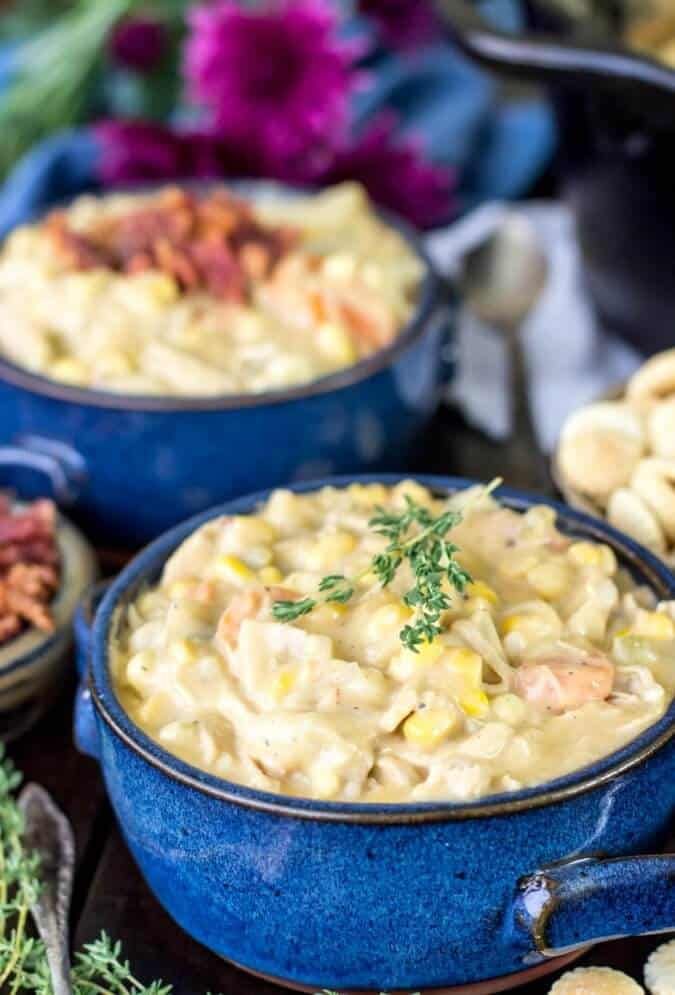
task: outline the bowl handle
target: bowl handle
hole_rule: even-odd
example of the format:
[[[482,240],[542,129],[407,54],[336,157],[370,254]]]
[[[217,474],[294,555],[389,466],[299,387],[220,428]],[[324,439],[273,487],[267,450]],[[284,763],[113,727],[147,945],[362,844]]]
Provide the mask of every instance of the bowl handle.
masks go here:
[[[615,938],[672,931],[675,927],[675,855],[665,855],[603,859],[588,857],[552,865],[520,881],[508,926],[513,941],[526,961],[555,957],[575,948]]]
[[[0,466],[5,466],[29,469],[47,477],[50,484],[54,501],[63,508],[73,505],[79,497],[86,481],[86,471],[83,459],[78,452],[67,444],[37,436],[26,436],[17,439],[15,445],[0,446]]]
[[[92,630],[96,611],[111,581],[106,580],[90,586],[82,597],[75,613],[74,622],[77,667],[80,675],[80,681],[76,695],[74,718],[74,739],[79,750],[95,759],[100,760],[100,742],[95,710],[92,699],[89,681],[89,663],[91,654]]]
[[[74,715],[74,738],[77,749],[82,753],[100,762],[100,740],[96,717],[88,678],[86,677],[81,680],[76,693]]]

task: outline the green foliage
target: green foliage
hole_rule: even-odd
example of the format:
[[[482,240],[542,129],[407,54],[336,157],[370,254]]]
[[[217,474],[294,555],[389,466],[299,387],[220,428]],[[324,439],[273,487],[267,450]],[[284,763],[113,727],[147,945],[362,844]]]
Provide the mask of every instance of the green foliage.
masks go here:
[[[400,635],[403,646],[418,653],[422,643],[431,641],[442,632],[441,615],[450,607],[451,597],[442,587],[446,579],[457,592],[462,593],[471,579],[455,558],[458,548],[446,536],[462,519],[461,513],[448,510],[436,517],[427,509],[407,496],[405,509],[398,513],[379,508],[369,522],[369,528],[389,541],[384,551],[375,555],[367,569],[351,579],[339,574],[328,575],[320,581],[317,598],[307,597],[297,601],[281,600],[273,603],[272,614],[278,621],[291,622],[311,612],[321,601],[345,603],[354,595],[358,581],[372,570],[382,588],[389,585],[404,562],[409,564],[414,580],[413,586],[404,596],[404,601],[415,613],[412,623],[403,628]]]
[[[39,893],[39,862],[37,855],[26,853],[22,843],[23,816],[15,800],[15,793],[21,782],[21,777],[0,747],[0,990],[7,995],[53,995],[45,947],[30,931],[30,908]],[[169,995],[172,987],[159,981],[146,985],[133,976],[129,963],[122,956],[121,943],[114,943],[104,932],[98,940],[86,945],[76,954],[72,974],[73,995]]]
[[[24,0],[20,1],[15,17],[10,16],[4,27],[4,36],[17,34],[22,28],[28,38],[19,48],[17,68],[10,83],[0,99],[0,178],[9,170],[16,160],[36,142],[56,131],[82,123],[94,112],[103,91],[103,71],[106,67],[107,41],[115,25],[122,19],[137,12],[154,14],[165,23],[173,43],[162,65],[146,81],[128,77],[126,84],[120,83],[121,73],[112,89],[126,86],[133,94],[120,96],[119,103],[130,102],[132,97],[138,113],[155,117],[164,115],[175,103],[179,78],[175,63],[187,0],[72,0],[68,3],[51,0],[31,0],[23,11]]]

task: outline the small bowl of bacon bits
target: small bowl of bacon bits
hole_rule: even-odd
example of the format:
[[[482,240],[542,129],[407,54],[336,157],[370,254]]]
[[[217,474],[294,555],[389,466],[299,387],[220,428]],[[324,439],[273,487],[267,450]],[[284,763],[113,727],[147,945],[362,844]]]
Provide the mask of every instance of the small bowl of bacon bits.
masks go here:
[[[60,688],[71,642],[72,618],[81,594],[95,579],[97,572],[96,562],[91,548],[83,537],[57,510],[53,502],[45,499],[23,502],[6,493],[0,493],[0,739],[11,739],[25,731],[43,712]]]

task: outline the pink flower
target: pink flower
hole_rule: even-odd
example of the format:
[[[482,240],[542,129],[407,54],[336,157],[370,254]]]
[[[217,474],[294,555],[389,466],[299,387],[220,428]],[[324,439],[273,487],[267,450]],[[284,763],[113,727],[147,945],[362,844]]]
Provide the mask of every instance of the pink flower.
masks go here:
[[[409,49],[422,46],[434,40],[440,32],[439,23],[431,0],[358,0],[358,8],[362,14],[373,19],[377,23],[384,43],[394,48]]]
[[[110,39],[110,52],[113,59],[122,66],[140,73],[149,73],[158,65],[165,51],[167,41],[165,28],[161,23],[148,17],[139,17],[124,20],[116,26]]]
[[[126,185],[189,178],[212,178],[226,175],[234,176],[254,173],[253,163],[244,157],[240,147],[232,147],[222,139],[204,132],[189,131],[179,132],[165,126],[133,121],[115,121],[99,122],[95,130],[100,146],[98,175],[105,186]]]
[[[401,137],[396,135],[396,115],[391,112],[382,112],[363,131],[352,144],[342,150],[321,178],[321,182],[336,182],[344,180],[357,180],[363,184],[375,201],[403,216],[419,227],[429,227],[449,219],[456,210],[453,195],[456,177],[453,170],[433,164],[425,158],[421,144],[411,136]]]
[[[264,8],[246,9],[236,0],[217,0],[194,10],[188,18],[192,33],[186,47],[185,69],[191,97],[207,107],[213,127],[232,142],[241,142],[247,149],[256,150],[262,170],[281,179],[312,175],[327,159],[337,137],[341,138],[347,127],[350,98],[362,78],[355,68],[355,60],[362,50],[361,44],[338,39],[336,6],[324,0],[272,0]]]

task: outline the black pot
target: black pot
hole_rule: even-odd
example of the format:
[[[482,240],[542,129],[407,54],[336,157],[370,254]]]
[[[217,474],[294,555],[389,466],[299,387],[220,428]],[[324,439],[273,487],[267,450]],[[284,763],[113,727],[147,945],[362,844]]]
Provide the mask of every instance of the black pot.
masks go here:
[[[450,34],[467,54],[494,70],[546,83],[551,91],[561,130],[561,184],[564,195],[575,213],[588,288],[602,325],[647,354],[675,345],[675,71],[621,48],[580,42],[566,35],[566,23],[537,9],[532,18],[533,32],[510,36],[488,26],[465,0],[440,0],[438,6]]]

